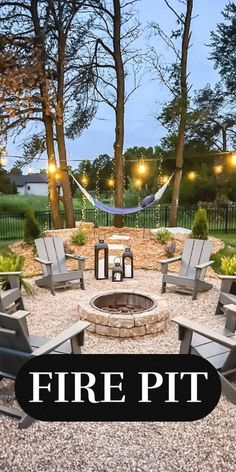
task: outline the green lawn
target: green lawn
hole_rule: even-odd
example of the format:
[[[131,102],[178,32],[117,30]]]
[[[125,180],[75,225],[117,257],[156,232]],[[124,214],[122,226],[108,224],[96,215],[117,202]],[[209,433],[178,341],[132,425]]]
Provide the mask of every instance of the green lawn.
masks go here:
[[[227,234],[218,232],[214,232],[209,234],[216,237],[220,239],[224,242],[226,246],[236,247],[236,231],[235,233],[231,233]]]
[[[31,208],[35,211],[46,211],[48,208],[48,197],[44,196],[22,195],[14,194],[16,195],[0,195],[0,213],[8,213],[10,209],[17,212],[25,207],[26,208]],[[74,198],[73,201],[74,208],[81,208],[81,199],[78,198]],[[89,206],[88,202],[86,200],[86,206]]]
[[[222,273],[220,266],[221,266],[221,259],[223,256],[227,257],[231,257],[235,255],[236,255],[236,233],[228,233],[230,234],[220,233],[215,232],[210,234],[220,239],[225,243],[225,247],[210,257],[216,262],[214,262],[213,269],[218,273]]]

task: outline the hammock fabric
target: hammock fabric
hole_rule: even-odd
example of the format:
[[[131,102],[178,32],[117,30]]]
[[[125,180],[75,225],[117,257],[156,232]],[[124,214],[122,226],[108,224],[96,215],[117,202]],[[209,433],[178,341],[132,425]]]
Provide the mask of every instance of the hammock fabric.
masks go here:
[[[112,207],[103,203],[98,200],[93,198],[85,188],[77,181],[75,177],[71,174],[72,178],[79,188],[83,194],[88,200],[92,205],[101,210],[108,213],[115,214],[125,215],[135,213],[145,209],[152,205],[160,200],[169,184],[174,174],[173,173],[168,180],[155,194],[145,197],[141,203],[141,205],[136,207],[126,208]]]

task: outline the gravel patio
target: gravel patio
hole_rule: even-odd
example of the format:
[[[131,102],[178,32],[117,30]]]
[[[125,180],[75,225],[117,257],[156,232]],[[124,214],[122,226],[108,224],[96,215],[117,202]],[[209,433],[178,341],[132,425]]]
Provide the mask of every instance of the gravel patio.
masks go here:
[[[17,427],[17,422],[6,417],[0,416],[0,435],[1,439],[0,458],[1,471],[22,472],[55,472],[63,471],[78,472],[176,472],[229,472],[235,470],[236,454],[235,450],[236,436],[236,408],[223,397],[216,408],[207,418],[191,423],[49,423],[35,422],[29,429],[21,431]],[[86,291],[74,289],[58,292],[54,298],[48,291],[36,287],[36,296],[25,296],[26,309],[32,313],[28,318],[30,333],[40,335],[54,335],[78,320],[78,303],[89,296],[93,297],[97,292],[114,290],[114,284],[110,281],[95,281],[93,271],[85,271]],[[172,323],[167,331],[158,335],[126,340],[101,337],[87,332],[83,353],[178,353],[179,347],[176,325]],[[224,316],[213,316],[219,294],[219,279],[211,279],[215,287],[211,291],[199,295],[197,301],[192,301],[191,296],[175,293],[170,286],[162,297],[167,301],[171,315],[182,315],[206,324],[214,329],[224,325]],[[123,281],[122,288],[142,290],[155,294],[160,294],[161,273],[151,270],[135,270],[135,279]],[[10,396],[13,392],[12,383],[3,380],[0,384],[0,393],[7,403],[11,403]]]

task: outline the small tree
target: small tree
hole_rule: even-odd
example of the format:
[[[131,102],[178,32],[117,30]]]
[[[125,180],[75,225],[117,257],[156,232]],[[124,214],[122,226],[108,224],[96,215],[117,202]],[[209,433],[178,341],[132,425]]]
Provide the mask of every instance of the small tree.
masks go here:
[[[35,239],[39,237],[41,232],[40,229],[39,225],[35,217],[35,215],[32,209],[30,208],[25,211],[24,234],[24,241],[28,243],[28,244],[32,244],[34,240]]]
[[[208,223],[206,210],[202,208],[199,208],[196,213],[194,219],[192,229],[191,237],[195,239],[201,239],[205,240],[208,239]]]

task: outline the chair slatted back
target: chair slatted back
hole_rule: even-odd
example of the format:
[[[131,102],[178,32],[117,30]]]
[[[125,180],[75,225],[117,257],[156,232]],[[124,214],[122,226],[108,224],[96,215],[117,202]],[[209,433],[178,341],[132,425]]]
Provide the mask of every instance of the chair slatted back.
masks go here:
[[[40,238],[35,240],[36,247],[40,258],[48,260],[53,262],[52,267],[52,273],[55,274],[63,273],[67,272],[66,260],[64,248],[63,243],[61,238],[55,237],[46,237],[44,238]],[[46,267],[42,265],[44,275],[47,275],[47,271]]]
[[[195,266],[209,261],[212,250],[213,245],[211,241],[205,240],[190,239],[185,242],[182,257],[181,266],[180,271],[178,275],[194,279],[196,270]],[[203,281],[207,268],[202,270],[200,278]]]
[[[5,348],[9,350],[15,351],[19,351],[27,353],[31,353],[32,349],[27,336],[24,329],[23,325],[20,320],[14,317],[14,315],[9,315],[4,313],[0,313],[0,354],[1,352],[1,348]]]

